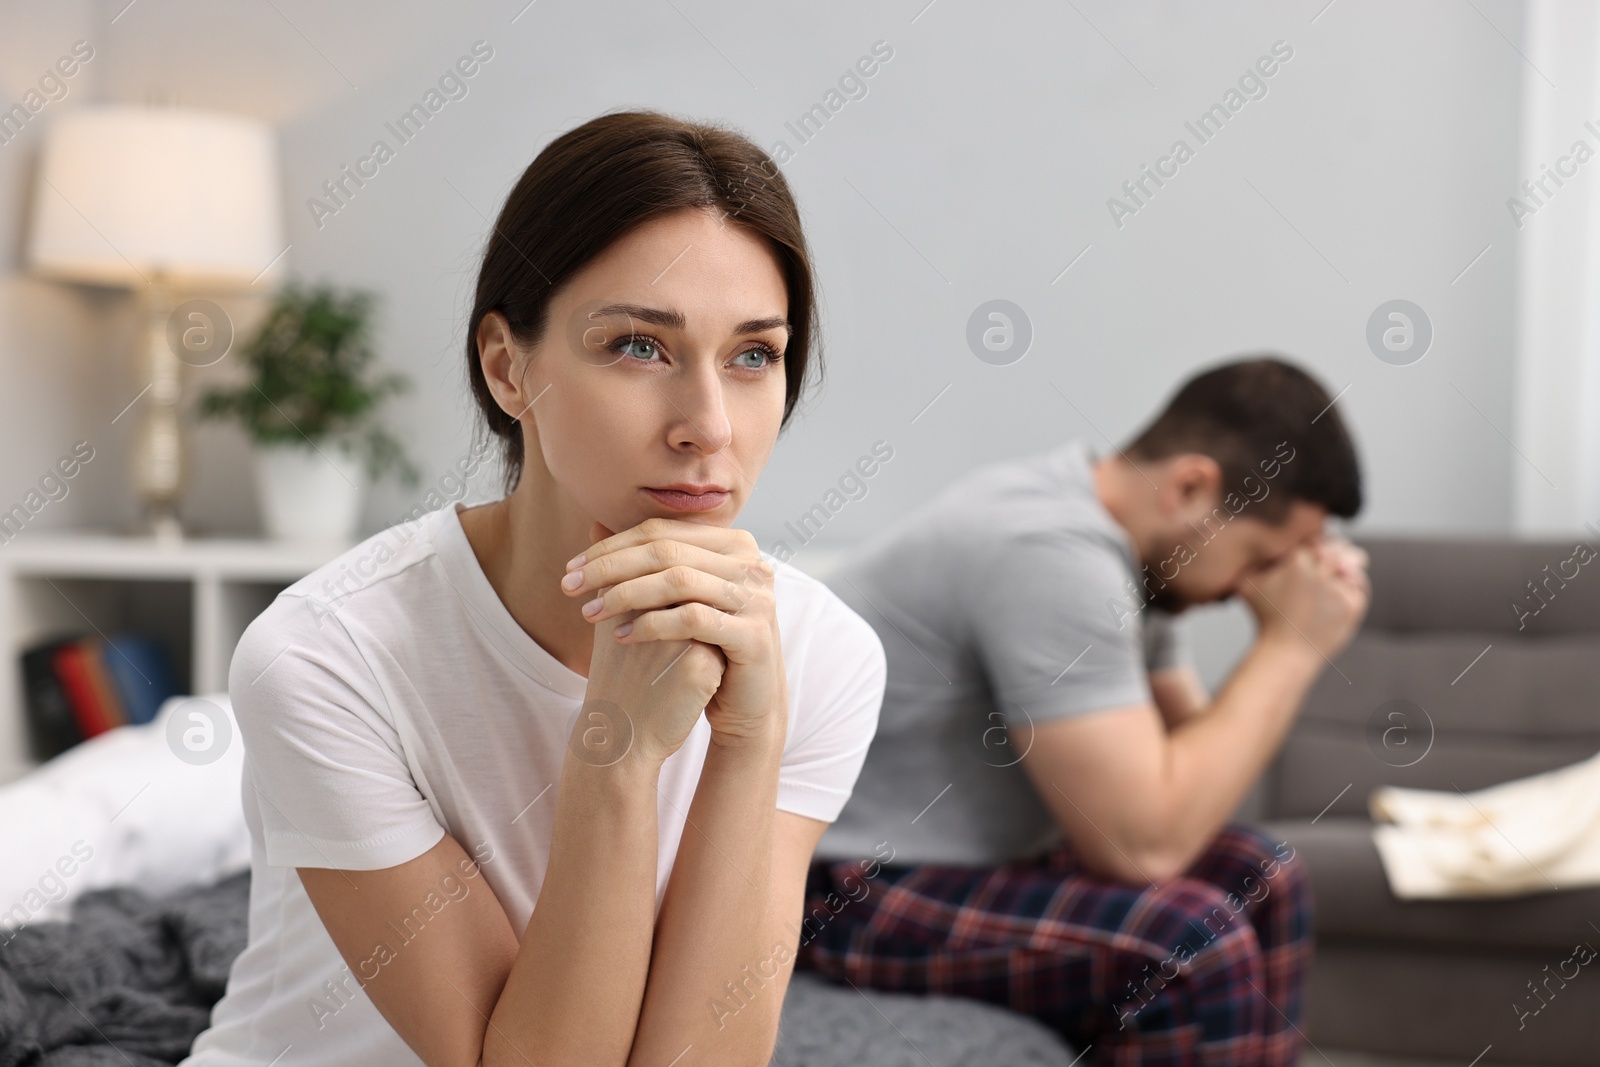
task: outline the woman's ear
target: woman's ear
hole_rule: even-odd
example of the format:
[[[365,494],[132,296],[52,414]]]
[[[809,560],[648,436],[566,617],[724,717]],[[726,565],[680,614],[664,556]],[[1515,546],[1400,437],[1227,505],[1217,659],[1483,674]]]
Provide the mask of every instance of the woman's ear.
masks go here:
[[[532,356],[531,352],[525,352],[517,342],[504,315],[496,310],[485,314],[479,322],[476,338],[480,364],[486,383],[498,406],[515,420],[526,412],[534,397],[527,394],[525,379]]]

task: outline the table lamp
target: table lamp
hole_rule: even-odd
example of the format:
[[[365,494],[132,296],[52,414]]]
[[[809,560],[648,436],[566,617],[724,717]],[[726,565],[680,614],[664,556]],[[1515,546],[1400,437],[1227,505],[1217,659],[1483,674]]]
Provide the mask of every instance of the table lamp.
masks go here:
[[[231,344],[231,323],[214,321],[215,307],[178,305],[179,296],[236,291],[278,280],[284,269],[285,242],[275,142],[270,127],[245,117],[185,108],[98,104],[60,114],[45,135],[27,258],[34,273],[61,281],[142,290],[145,307],[142,354],[149,372],[146,402],[131,456],[133,478],[152,534],[166,541],[184,536],[176,509],[187,477],[179,409],[184,365],[215,362],[221,330]],[[186,314],[169,323],[180,308]]]

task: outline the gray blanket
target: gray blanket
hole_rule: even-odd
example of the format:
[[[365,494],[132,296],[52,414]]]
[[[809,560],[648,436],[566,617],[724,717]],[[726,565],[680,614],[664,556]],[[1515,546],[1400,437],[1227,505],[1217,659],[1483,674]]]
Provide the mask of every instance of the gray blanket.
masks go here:
[[[39,922],[22,927],[0,949],[0,1067],[162,1067],[182,1060],[198,1033],[209,1024],[210,1009],[224,991],[231,963],[246,944],[249,874],[246,870],[212,885],[196,885],[157,900],[129,887],[90,891],[74,902],[70,922]]]
[[[246,870],[212,885],[196,885],[157,900],[129,887],[88,892],[74,904],[70,921],[33,923],[17,931],[8,943],[0,932],[0,1067],[169,1067],[185,1057],[225,988],[231,963],[246,944],[249,876]],[[1069,1067],[1072,1051],[1041,1024],[1001,1008],[959,998],[921,997],[830,985],[813,973],[794,974],[785,1001],[773,1067],[1038,1067]]]

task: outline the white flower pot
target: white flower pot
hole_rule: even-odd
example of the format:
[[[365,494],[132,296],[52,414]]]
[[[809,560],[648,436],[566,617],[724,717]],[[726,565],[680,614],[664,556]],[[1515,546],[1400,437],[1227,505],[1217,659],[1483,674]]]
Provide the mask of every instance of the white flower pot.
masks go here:
[[[256,447],[259,502],[268,536],[277,540],[349,544],[354,542],[360,514],[364,476],[358,464],[330,445],[317,449],[289,446]]]

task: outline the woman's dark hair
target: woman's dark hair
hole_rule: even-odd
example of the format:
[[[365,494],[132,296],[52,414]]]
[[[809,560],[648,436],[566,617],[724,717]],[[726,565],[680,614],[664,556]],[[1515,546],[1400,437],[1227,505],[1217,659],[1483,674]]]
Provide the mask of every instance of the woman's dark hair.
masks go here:
[[[1280,489],[1257,513],[1268,522],[1280,522],[1294,499],[1320,505],[1336,516],[1352,518],[1362,507],[1362,478],[1353,441],[1328,392],[1307,372],[1275,354],[1265,353],[1255,358],[1226,363],[1194,375],[1179,388],[1166,407],[1124,449],[1132,459],[1158,460],[1182,453],[1204,453],[1217,461],[1222,471],[1222,493],[1246,491],[1259,466],[1286,458],[1276,450],[1286,443],[1294,459],[1281,464]]]
[[[467,331],[466,350],[470,386],[490,434],[500,439],[507,493],[520,481],[524,456],[520,423],[498,406],[483,376],[476,339],[480,322],[490,311],[503,313],[519,345],[534,345],[546,332],[551,295],[613,243],[643,223],[684,208],[704,208],[722,212],[765,240],[776,258],[786,285],[791,332],[784,353],[786,394],[781,426],[786,425],[801,395],[814,339],[816,304],[810,260],[796,203],[778,167],[765,152],[730,127],[681,120],[653,110],[608,112],[560,135],[539,153],[510,192],[488,239]]]

